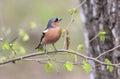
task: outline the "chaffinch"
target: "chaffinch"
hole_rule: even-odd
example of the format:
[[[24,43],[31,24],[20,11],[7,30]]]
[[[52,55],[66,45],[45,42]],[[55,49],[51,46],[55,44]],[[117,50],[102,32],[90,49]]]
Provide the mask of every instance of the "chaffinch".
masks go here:
[[[55,50],[56,50],[55,46],[54,45],[56,41],[58,41],[61,35],[61,29],[58,24],[62,19],[60,18],[54,18],[50,19],[47,25],[47,27],[42,33],[39,45],[34,49],[38,49],[43,48],[44,45],[45,47],[45,51],[46,49],[46,44],[52,44]]]

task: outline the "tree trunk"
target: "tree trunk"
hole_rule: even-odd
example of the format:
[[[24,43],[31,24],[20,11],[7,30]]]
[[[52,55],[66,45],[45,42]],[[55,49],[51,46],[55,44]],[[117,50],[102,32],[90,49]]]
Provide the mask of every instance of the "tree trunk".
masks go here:
[[[82,6],[80,9],[82,21],[83,21],[84,27],[85,41],[87,49],[88,55],[92,57],[96,57],[102,53],[111,49],[115,47],[116,46],[120,45],[120,0],[86,0],[86,1]],[[108,71],[106,66],[102,65],[98,65],[100,64],[92,61],[90,61],[91,66],[94,67],[91,72],[90,74],[90,78],[93,79],[120,79],[120,69],[116,68],[114,68],[114,71],[110,72]],[[98,59],[104,62],[107,57],[113,63],[119,63],[120,61],[120,47],[118,50],[118,48],[113,51],[109,52],[103,56],[102,56]],[[107,32],[106,33],[105,38],[105,42],[101,41],[98,35],[101,31]]]

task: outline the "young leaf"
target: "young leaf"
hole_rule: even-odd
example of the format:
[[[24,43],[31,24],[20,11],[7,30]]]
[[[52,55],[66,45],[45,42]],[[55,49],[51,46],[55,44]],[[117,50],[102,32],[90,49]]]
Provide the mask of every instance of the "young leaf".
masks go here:
[[[41,47],[43,48],[38,49],[38,52],[42,52],[45,51],[45,48]]]
[[[33,29],[37,27],[36,23],[32,21],[31,23],[30,21],[30,28]]]
[[[77,46],[77,51],[80,52],[84,50],[85,50],[86,46],[85,48],[85,45],[81,44]]]
[[[73,57],[74,57],[73,59],[76,63],[77,59],[77,55],[74,54]]]
[[[64,29],[62,29],[62,35],[60,36],[64,37],[65,35],[66,30]]]
[[[67,57],[70,57],[74,54],[69,53],[67,53]]]
[[[83,68],[86,72],[90,72],[91,68],[89,63],[86,61],[82,61],[83,67]]]
[[[29,40],[29,36],[26,32],[23,37],[23,41],[25,41]]]
[[[10,49],[10,47],[8,43],[7,42],[3,44],[2,49],[4,50],[8,49],[6,50]]]
[[[19,51],[19,55],[24,55],[26,51],[24,47],[22,46],[20,46],[18,50]]]
[[[45,67],[46,71],[48,72],[52,71],[53,67],[53,64],[52,63],[48,61]]]
[[[71,8],[73,9],[69,9],[68,12],[69,13],[72,15],[78,13],[77,9],[75,8]]]
[[[107,66],[107,68],[111,73],[114,69],[114,67],[112,66]],[[112,63],[109,59],[105,59],[105,62],[108,64],[112,64]]]
[[[12,44],[11,48],[13,49],[11,55],[11,57],[15,58],[15,57],[23,55],[27,52],[26,51],[24,47],[18,43],[13,43],[15,44]]]
[[[105,40],[105,38],[106,32],[102,31],[104,32],[99,32],[99,36],[100,40],[104,42]]]
[[[72,71],[73,69],[73,64],[71,62],[67,62],[64,64],[64,68],[69,71]]]
[[[76,62],[77,60],[77,55],[75,54],[67,53],[67,57],[72,57],[74,59],[72,60]]]
[[[19,30],[19,34],[22,38],[22,39],[24,42],[29,40],[29,35],[22,29]]]

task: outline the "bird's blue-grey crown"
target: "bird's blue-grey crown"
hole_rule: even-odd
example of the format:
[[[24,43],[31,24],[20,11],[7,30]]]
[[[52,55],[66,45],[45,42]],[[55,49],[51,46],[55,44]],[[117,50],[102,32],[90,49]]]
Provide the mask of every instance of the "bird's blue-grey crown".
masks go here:
[[[48,23],[47,28],[55,28],[50,24],[53,22],[59,22],[63,19],[61,18],[51,18]]]

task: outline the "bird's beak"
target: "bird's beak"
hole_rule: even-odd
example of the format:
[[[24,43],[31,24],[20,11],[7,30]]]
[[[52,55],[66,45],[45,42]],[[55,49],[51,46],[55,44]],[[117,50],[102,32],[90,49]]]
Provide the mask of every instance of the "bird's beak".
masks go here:
[[[60,22],[62,19],[63,18],[58,18],[58,22]]]

